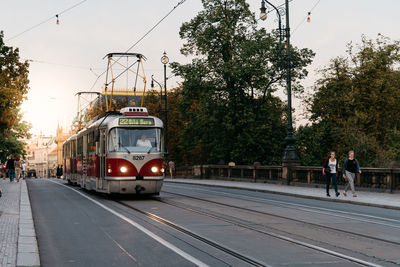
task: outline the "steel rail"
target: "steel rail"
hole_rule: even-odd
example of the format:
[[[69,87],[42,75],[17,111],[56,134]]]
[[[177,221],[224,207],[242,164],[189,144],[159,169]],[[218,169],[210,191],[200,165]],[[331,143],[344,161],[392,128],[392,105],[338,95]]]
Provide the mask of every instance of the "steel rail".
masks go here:
[[[376,241],[378,241],[388,243],[395,245],[400,246],[400,242],[374,237],[372,237],[368,235],[353,232],[328,226],[297,219],[289,217],[266,212],[262,211],[259,211],[247,208],[210,200],[204,199],[197,197],[190,196],[183,194],[179,193],[175,193],[163,190],[162,192],[165,193],[182,196],[189,198],[206,202],[224,206],[232,208],[244,210],[250,212],[256,213],[264,215],[276,217],[300,223],[311,225],[317,227],[331,230],[352,235],[358,236]],[[163,200],[159,200],[163,202],[165,201]]]
[[[190,236],[193,238],[211,246],[228,254],[249,264],[253,266],[268,266],[267,264],[260,262],[245,255],[239,253],[227,247],[217,243],[211,240],[201,236],[191,231],[172,222],[159,216],[154,214],[137,208],[121,201],[116,200],[116,202],[139,213],[140,213],[153,220],[162,224],[169,226],[178,231],[185,234]]]

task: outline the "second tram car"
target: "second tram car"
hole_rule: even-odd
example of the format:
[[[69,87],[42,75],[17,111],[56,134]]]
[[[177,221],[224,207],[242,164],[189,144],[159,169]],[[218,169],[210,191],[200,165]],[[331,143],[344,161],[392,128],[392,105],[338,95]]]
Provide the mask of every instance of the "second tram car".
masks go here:
[[[166,166],[164,160],[163,125],[161,120],[148,114],[147,108],[142,107],[125,107],[119,112],[109,113],[75,134],[65,141],[63,145],[64,177],[69,184],[77,184],[86,189],[104,193],[135,194],[159,194],[163,180]]]

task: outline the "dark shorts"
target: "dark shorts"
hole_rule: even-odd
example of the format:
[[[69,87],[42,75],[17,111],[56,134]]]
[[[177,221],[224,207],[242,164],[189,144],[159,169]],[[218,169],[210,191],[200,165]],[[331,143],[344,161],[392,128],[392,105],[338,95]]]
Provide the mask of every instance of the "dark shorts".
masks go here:
[[[10,170],[8,171],[9,177],[10,179],[14,179],[16,174],[15,175],[15,170]]]

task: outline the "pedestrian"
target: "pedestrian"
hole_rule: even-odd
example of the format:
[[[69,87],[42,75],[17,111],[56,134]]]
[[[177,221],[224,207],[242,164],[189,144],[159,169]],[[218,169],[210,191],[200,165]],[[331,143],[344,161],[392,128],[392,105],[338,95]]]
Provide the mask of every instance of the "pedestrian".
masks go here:
[[[7,162],[6,168],[10,179],[10,182],[13,182],[13,180],[15,177],[15,169],[14,158],[12,157],[10,157]]]
[[[19,182],[20,176],[21,178],[22,171],[22,167],[21,162],[19,157],[17,157],[19,156],[15,157],[14,163],[15,169],[15,173],[17,182]]]
[[[5,180],[7,177],[7,172],[6,163],[4,163],[1,165],[2,171],[3,180]]]
[[[22,166],[22,178],[25,179],[26,175],[26,165],[25,161],[22,161],[21,168]]]
[[[56,176],[57,178],[61,178],[62,174],[62,170],[60,165],[58,165],[57,168],[56,172]]]
[[[171,179],[175,178],[174,177],[175,171],[175,164],[172,160],[168,162],[169,170]]]
[[[325,160],[322,172],[324,173],[322,174],[326,176],[326,193],[328,197],[330,197],[330,193],[329,192],[331,180],[335,190],[335,194],[337,198],[341,194],[338,192],[337,181],[337,173],[339,168],[338,161],[335,156],[335,152],[331,151],[328,156]]]
[[[343,178],[347,179],[345,188],[343,194],[346,198],[347,194],[347,191],[350,187],[352,191],[353,197],[357,197],[357,195],[355,191],[354,182],[356,175],[356,173],[362,173],[360,167],[359,162],[355,159],[354,155],[354,151],[350,150],[348,154],[349,156],[344,162],[343,166],[342,171]]]

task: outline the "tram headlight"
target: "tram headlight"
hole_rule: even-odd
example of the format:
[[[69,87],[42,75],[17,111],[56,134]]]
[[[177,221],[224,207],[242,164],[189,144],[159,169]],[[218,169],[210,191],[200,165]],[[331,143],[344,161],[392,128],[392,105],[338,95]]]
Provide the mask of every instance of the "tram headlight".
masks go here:
[[[108,168],[107,172],[108,170],[108,173],[110,173],[112,172],[111,168]]]
[[[164,173],[165,171],[165,169],[163,168],[161,168],[161,172]]]
[[[158,168],[155,166],[154,165],[151,169],[151,170],[153,173],[157,173],[158,172]]]
[[[126,168],[128,167],[122,166],[120,169],[120,170],[122,173],[126,173],[128,169]]]

